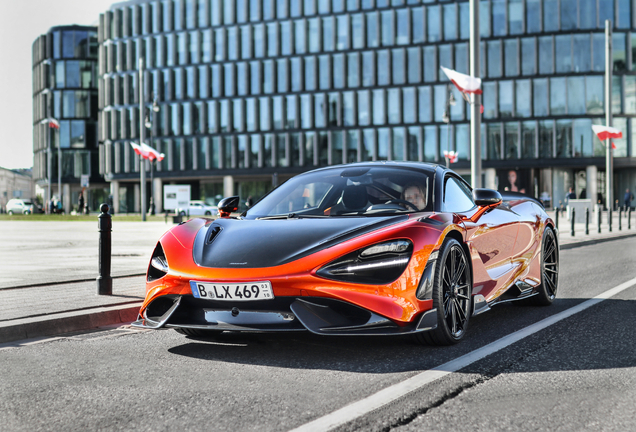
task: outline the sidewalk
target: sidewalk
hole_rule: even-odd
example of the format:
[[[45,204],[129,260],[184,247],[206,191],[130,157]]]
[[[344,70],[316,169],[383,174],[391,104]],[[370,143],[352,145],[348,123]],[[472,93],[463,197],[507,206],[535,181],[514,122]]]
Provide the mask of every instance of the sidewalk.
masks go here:
[[[590,213],[589,234],[585,234],[585,223],[575,223],[575,227],[574,236],[571,235],[571,221],[566,218],[565,214],[560,213],[558,224],[560,249],[564,250],[576,247],[593,244],[605,241],[615,240],[628,237],[636,236],[636,212],[632,212],[631,223],[631,229],[628,229],[628,222],[626,213],[622,215],[621,228],[619,231],[619,216],[618,212],[613,212],[612,223],[612,230],[610,233],[607,217],[607,212],[603,212],[601,219],[601,233],[598,233],[598,227],[596,214]],[[554,211],[547,212],[552,219],[556,221]]]
[[[58,263],[48,263],[63,268],[62,272],[47,275],[41,274],[17,281],[17,275],[26,267],[34,267],[32,251],[28,251],[21,259],[25,264],[18,270],[7,268],[4,283],[0,283],[0,344],[111,325],[120,323],[124,324],[134,321],[145,296],[145,276],[139,274],[145,272],[150,253],[157,238],[154,234],[162,232],[169,227],[159,225],[153,228],[148,226],[145,232],[135,239],[132,229],[116,228],[127,232],[119,245],[113,244],[113,254],[126,255],[127,260],[118,267],[113,262],[113,296],[97,295],[95,256],[85,264],[73,270],[68,268],[67,257],[77,255],[73,247],[63,257],[57,256]],[[596,225],[590,225],[590,234],[586,236],[584,224],[575,224],[575,237],[570,234],[570,222],[561,214],[559,222],[559,242],[562,250],[628,237],[636,236],[636,214],[633,215],[631,231],[627,229],[627,221],[623,219],[623,229],[618,231],[618,217],[616,213],[613,223],[613,231],[609,232],[605,214],[600,235]],[[57,227],[53,232],[58,232],[62,228]],[[549,214],[554,220],[554,211]],[[51,226],[46,226],[49,235]],[[59,233],[61,237],[67,234]]]

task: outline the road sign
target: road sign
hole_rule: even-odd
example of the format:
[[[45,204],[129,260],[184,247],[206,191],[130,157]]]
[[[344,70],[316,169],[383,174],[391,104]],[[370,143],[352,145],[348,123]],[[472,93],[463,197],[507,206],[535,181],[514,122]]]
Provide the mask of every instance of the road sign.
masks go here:
[[[165,210],[174,210],[178,208],[187,208],[189,205],[191,189],[191,185],[164,185],[164,204],[163,206]]]

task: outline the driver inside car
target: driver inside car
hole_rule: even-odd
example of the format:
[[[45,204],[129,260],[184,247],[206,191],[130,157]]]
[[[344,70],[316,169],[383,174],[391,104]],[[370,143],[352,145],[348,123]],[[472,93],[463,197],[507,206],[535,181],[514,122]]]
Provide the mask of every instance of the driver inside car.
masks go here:
[[[423,210],[426,206],[426,190],[421,184],[417,183],[408,183],[404,188],[402,194],[402,199],[411,203],[420,210]]]

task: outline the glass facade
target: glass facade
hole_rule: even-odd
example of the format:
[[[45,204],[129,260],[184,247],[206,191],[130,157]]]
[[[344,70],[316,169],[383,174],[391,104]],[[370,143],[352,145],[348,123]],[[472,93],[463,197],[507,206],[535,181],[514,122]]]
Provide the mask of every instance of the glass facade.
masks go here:
[[[114,178],[130,178],[136,167],[108,157],[127,148],[138,132],[138,57],[145,59],[145,102],[150,105],[156,97],[160,110],[151,130],[173,161],[165,163],[157,175],[169,182],[188,177],[211,183],[228,174],[241,179],[286,177],[320,165],[370,160],[443,161],[442,150],[457,150],[460,159],[454,167],[465,175],[469,167],[469,104],[453,89],[456,103],[445,116],[448,80],[440,70],[440,65],[468,73],[468,1],[419,0],[397,1],[257,0],[137,0],[118,4],[101,16],[99,31],[100,84],[99,141],[104,147],[103,172]],[[616,157],[634,157],[630,117],[636,114],[632,28],[632,1],[614,0],[480,0],[481,68],[483,83],[483,168],[500,168],[505,161],[537,170],[575,166],[601,165],[602,146],[592,134],[591,124],[604,123],[604,18],[614,20],[612,106],[616,125],[624,125],[624,137]],[[60,109],[78,113],[85,109],[81,98],[59,95]],[[61,35],[57,55],[63,58],[69,52]],[[61,70],[54,79],[68,79]],[[64,64],[66,70],[83,66]],[[196,155],[194,164],[187,158]]]
[[[68,201],[64,203],[66,210],[70,211],[70,204],[77,204],[81,175],[88,175],[91,184],[105,183],[99,169],[97,121],[98,117],[98,40],[96,27],[76,26],[58,26],[36,39],[32,46],[33,112],[33,141],[34,161],[33,176],[38,185],[45,188],[49,178],[53,189],[52,195],[60,196],[57,190],[58,172],[63,186],[68,186],[71,194]],[[114,135],[129,133],[131,114],[130,110],[122,110],[118,116],[108,116]],[[114,99],[121,99],[130,81],[124,75],[108,81],[108,87],[101,90],[110,92]],[[120,68],[128,66],[127,59],[117,56],[114,50],[113,65]],[[59,121],[59,129],[50,128],[48,118]],[[89,198],[88,205],[97,211],[97,204]],[[48,172],[48,153],[50,146],[51,172]]]

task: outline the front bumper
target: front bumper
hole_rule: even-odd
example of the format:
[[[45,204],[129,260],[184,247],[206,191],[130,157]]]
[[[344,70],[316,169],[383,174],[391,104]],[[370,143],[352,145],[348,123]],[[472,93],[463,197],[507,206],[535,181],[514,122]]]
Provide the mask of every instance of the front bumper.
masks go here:
[[[245,302],[228,304],[229,302],[198,299],[190,295],[165,295],[157,298],[151,302],[140,317],[132,325],[136,327],[152,329],[167,328],[183,328],[224,331],[255,332],[307,331],[322,335],[393,335],[422,332],[434,329],[437,325],[437,309],[428,310],[411,323],[400,325],[384,317],[365,309],[340,300],[318,297],[281,297],[271,300]]]

